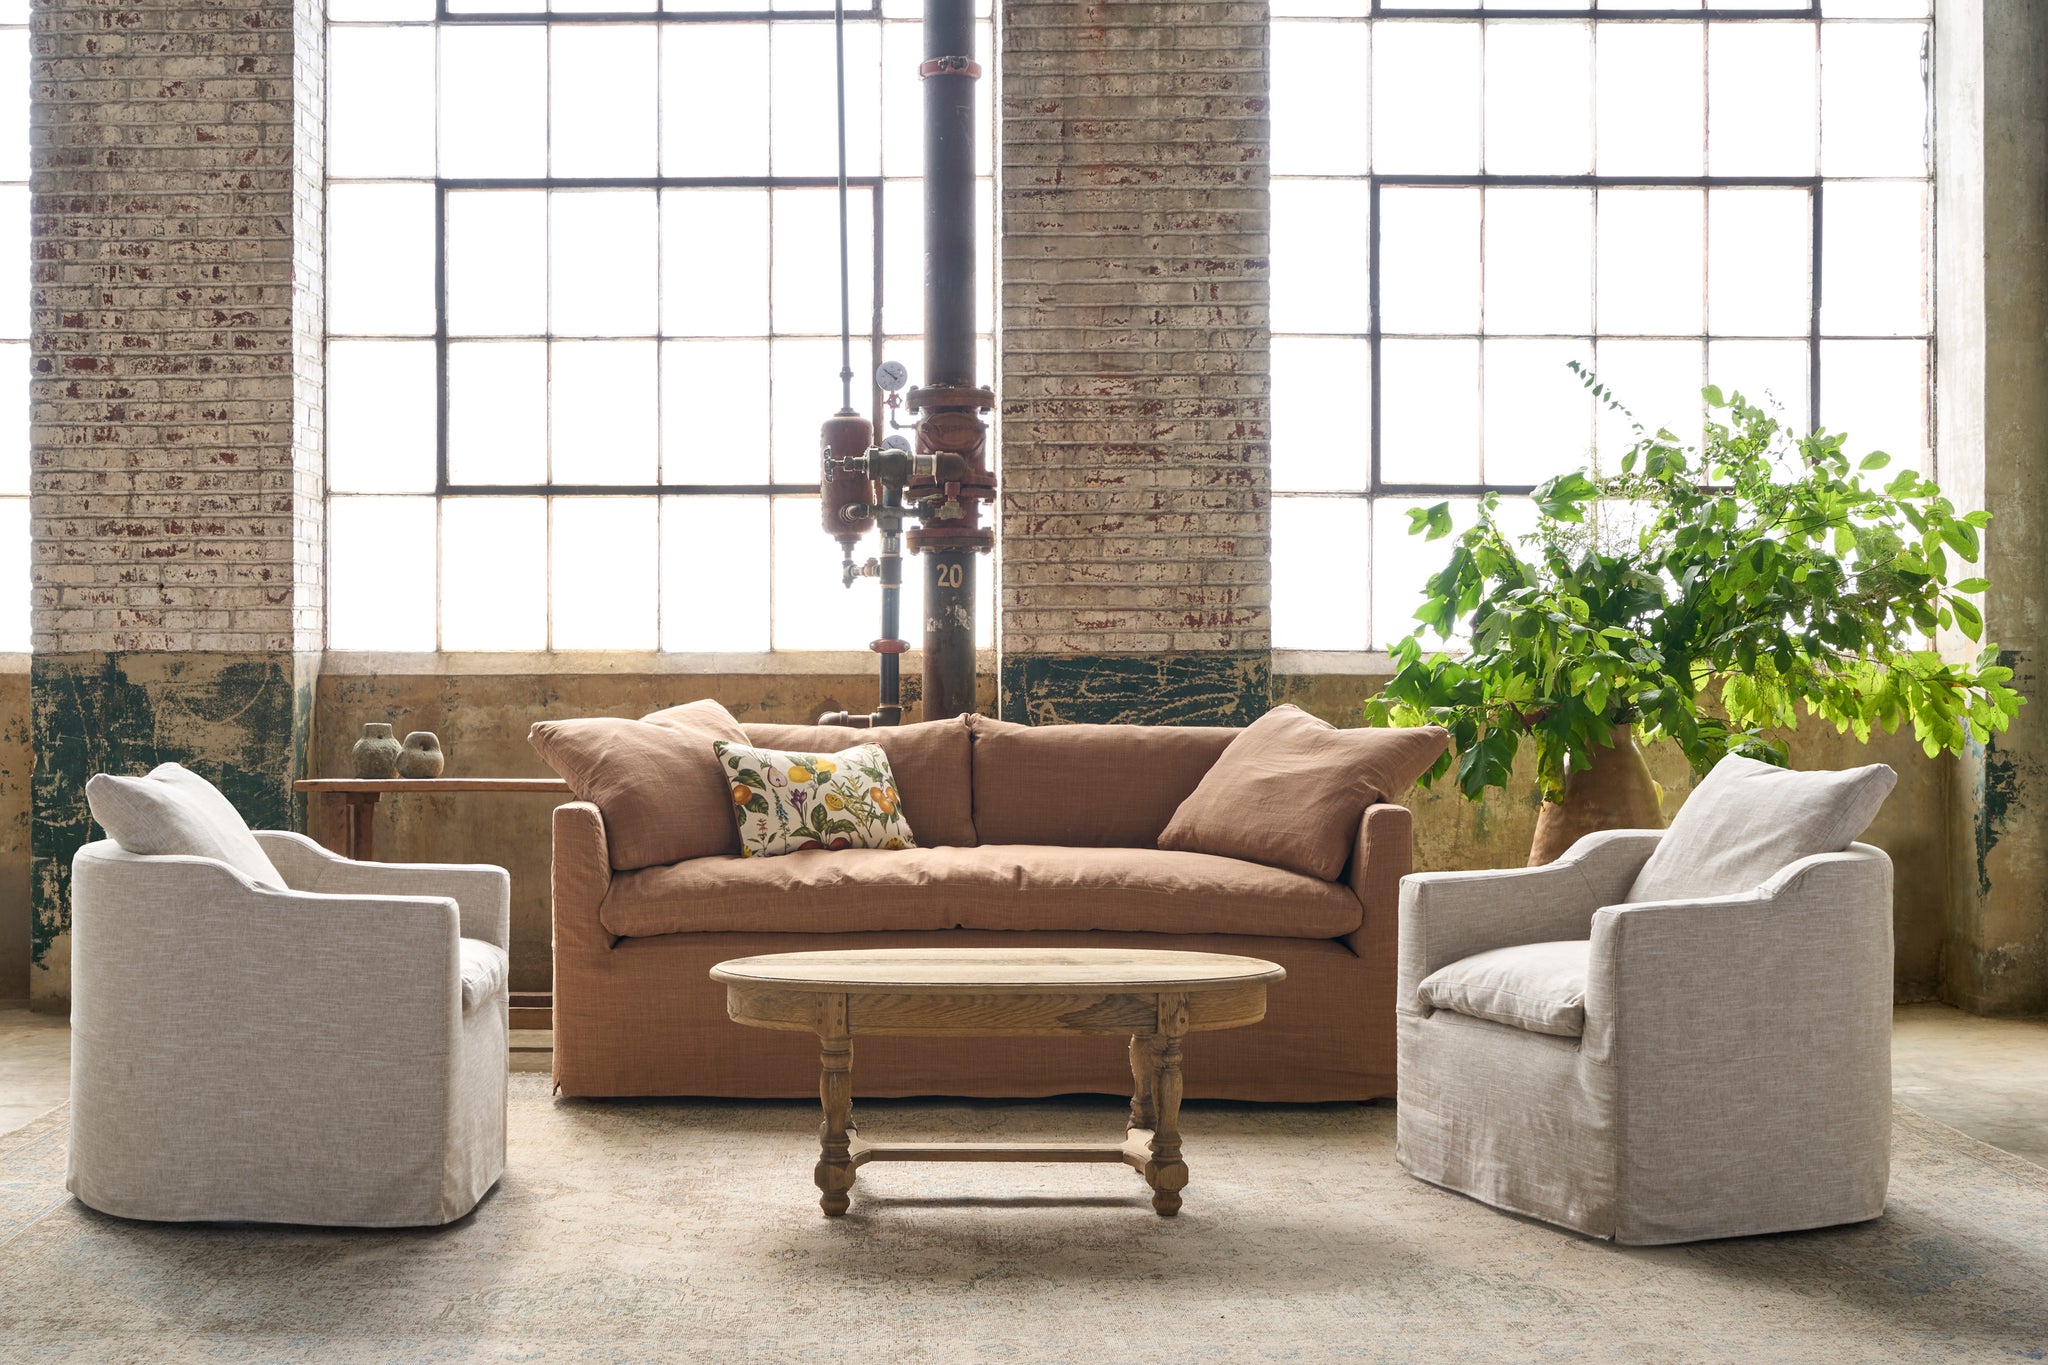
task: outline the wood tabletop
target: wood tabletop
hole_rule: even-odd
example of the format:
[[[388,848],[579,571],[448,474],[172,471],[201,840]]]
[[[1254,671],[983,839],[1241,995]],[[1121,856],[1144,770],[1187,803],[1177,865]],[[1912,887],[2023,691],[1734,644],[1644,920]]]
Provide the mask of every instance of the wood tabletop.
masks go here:
[[[386,793],[400,792],[431,793],[485,792],[569,792],[569,785],[561,778],[536,778],[445,777],[413,779],[397,778],[387,779],[334,778],[296,780],[293,789],[300,792]]]
[[[1257,958],[1186,951],[1103,949],[874,949],[783,953],[728,960],[711,968],[711,978],[725,982],[803,988],[847,994],[974,994],[995,991],[1014,994],[1067,994],[1079,989],[1113,992],[1199,992],[1283,981],[1285,968]]]

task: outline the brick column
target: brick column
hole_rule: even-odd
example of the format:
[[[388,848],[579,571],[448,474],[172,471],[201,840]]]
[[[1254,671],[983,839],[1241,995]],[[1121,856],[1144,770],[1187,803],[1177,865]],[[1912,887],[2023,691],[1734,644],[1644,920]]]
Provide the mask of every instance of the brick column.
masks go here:
[[[81,787],[94,771],[137,772],[174,758],[216,780],[255,826],[295,824],[290,781],[302,772],[321,624],[320,289],[324,32],[320,0],[222,4],[37,0],[32,20],[34,658],[32,662],[34,1001],[60,1009],[68,996],[69,857],[92,833]]]
[[[1242,723],[1266,709],[1269,681],[1267,15],[1265,3],[1024,0],[1001,8],[1002,711],[1011,720]]]

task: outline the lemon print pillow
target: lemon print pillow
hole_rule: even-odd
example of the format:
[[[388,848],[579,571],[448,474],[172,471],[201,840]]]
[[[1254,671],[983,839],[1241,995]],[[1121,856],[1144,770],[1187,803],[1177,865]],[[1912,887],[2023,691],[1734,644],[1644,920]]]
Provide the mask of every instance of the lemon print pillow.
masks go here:
[[[766,749],[727,741],[714,741],[714,748],[728,781],[744,857],[773,856],[815,849],[904,849],[916,846],[912,831],[902,813],[901,800],[888,759],[879,746],[871,743],[827,755]]]

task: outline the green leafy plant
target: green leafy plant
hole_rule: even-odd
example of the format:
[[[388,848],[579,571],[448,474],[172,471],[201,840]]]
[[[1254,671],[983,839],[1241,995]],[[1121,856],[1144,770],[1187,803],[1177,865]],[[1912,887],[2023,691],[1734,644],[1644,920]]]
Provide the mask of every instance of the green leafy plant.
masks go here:
[[[1476,524],[1451,540],[1449,563],[1427,581],[1418,630],[1391,647],[1398,672],[1365,710],[1371,723],[1446,725],[1455,744],[1424,781],[1455,768],[1459,789],[1473,800],[1506,783],[1522,740],[1533,740],[1543,795],[1559,800],[1565,779],[1631,725],[1644,739],[1671,738],[1700,773],[1731,752],[1782,765],[1799,709],[1861,739],[1908,724],[1930,756],[2003,731],[2022,703],[1970,597],[1989,585],[1954,566],[1976,564],[1988,512],[1958,513],[1933,482],[1908,468],[1874,484],[1890,457],[1875,451],[1852,463],[1841,432],[1794,436],[1763,408],[1709,386],[1703,393],[1711,412],[1699,450],[1629,419],[1637,438],[1613,474],[1582,470],[1551,479],[1534,492],[1535,531],[1517,538],[1501,528],[1497,494],[1481,498]],[[1983,647],[1973,665],[1949,663],[1929,645],[1931,635],[1950,628]],[[1411,511],[1411,533],[1439,540],[1453,531],[1449,504],[1443,503]],[[1602,404],[1628,414],[1592,373],[1571,366]],[[1455,656],[1441,646],[1466,634],[1470,652]],[[1443,643],[1425,654],[1425,631]]]

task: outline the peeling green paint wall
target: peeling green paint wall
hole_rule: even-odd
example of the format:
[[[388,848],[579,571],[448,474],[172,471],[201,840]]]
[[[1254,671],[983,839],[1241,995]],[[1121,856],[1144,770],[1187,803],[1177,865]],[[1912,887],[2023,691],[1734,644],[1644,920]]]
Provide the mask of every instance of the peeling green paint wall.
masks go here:
[[[34,751],[29,882],[32,908],[30,996],[38,1008],[62,1009],[69,995],[68,947],[70,859],[79,847],[96,837],[84,796],[85,781],[96,772],[141,773],[167,760],[180,762],[217,784],[253,827],[294,828],[299,824],[291,783],[302,771],[313,694],[311,658],[284,654],[163,653],[36,655],[31,666],[30,730]]]
[[[20,1001],[29,998],[31,928],[33,917],[30,902],[30,793],[33,748],[30,732],[30,677],[26,670],[0,674],[0,1001]]]
[[[1002,662],[1002,717],[1018,723],[1124,723],[1190,725],[1247,725],[1267,709],[1271,683],[1271,656],[1264,651],[1218,651],[1169,654],[1116,654],[1073,656],[1009,656]]]

